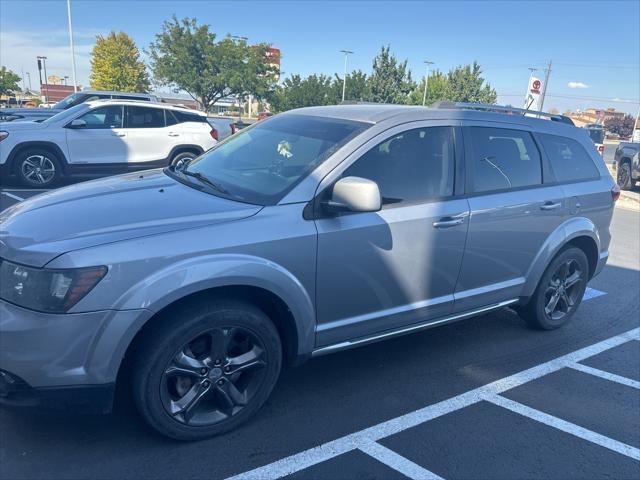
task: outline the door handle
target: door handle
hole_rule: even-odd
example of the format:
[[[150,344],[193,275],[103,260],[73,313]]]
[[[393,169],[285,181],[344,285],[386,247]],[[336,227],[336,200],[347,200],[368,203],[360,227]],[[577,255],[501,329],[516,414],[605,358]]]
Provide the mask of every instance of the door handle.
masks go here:
[[[171,132],[167,134],[169,135],[167,136],[173,137],[177,137],[180,135],[177,133]]]
[[[548,211],[557,209],[561,207],[561,203],[557,202],[547,201],[540,208],[541,210]]]
[[[459,215],[455,216],[449,216],[443,217],[437,221],[433,222],[433,228],[447,228],[455,226],[464,223],[465,217],[467,215]]]

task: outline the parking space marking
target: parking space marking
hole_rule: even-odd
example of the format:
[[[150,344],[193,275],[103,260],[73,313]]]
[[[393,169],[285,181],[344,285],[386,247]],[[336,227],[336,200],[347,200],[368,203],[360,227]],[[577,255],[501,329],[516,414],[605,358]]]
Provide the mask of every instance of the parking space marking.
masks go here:
[[[276,479],[294,473],[355,449],[359,449],[379,440],[431,420],[480,402],[490,396],[499,394],[571,365],[640,337],[640,328],[636,328],[546,362],[448,399],[389,420],[279,460],[267,465],[230,477],[230,480],[259,480]]]
[[[584,294],[583,298],[583,302],[584,301],[596,298],[607,294],[605,292],[589,287],[587,287]]]
[[[415,480],[444,480],[439,476],[391,450],[376,442],[360,445],[359,449],[373,458],[399,472],[409,478]]]
[[[487,401],[538,422],[542,423],[603,447],[634,459],[640,461],[640,449],[631,446],[592,431],[567,421],[532,408],[520,403],[498,395],[490,395],[484,398]]]
[[[569,366],[569,368],[579,371],[611,381],[637,389],[640,389],[640,382],[638,381],[614,374],[595,368],[585,365],[578,363]]]
[[[15,200],[19,201],[23,201],[25,199],[23,198],[8,192],[2,191],[4,192],[0,192],[0,193],[5,195]]]

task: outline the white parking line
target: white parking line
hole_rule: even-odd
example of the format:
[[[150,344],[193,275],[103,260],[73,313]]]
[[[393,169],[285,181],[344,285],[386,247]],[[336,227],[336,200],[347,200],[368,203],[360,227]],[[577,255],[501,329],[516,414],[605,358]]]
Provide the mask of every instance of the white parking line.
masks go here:
[[[484,399],[494,404],[526,417],[555,428],[613,451],[632,458],[636,460],[640,460],[640,449],[631,446],[597,433],[567,421],[561,419],[498,395],[490,395]]]
[[[23,198],[8,192],[3,192],[5,191],[1,192],[0,193],[5,195],[9,197],[18,201],[22,201],[25,199]]]
[[[393,469],[401,473],[407,477],[414,480],[443,480],[441,477],[415,463],[391,450],[376,442],[372,442],[361,446],[358,449]]]
[[[569,366],[605,351],[640,337],[639,327],[536,366],[451,398],[337,439],[244,473],[229,478],[235,480],[259,480],[276,479],[301,470],[355,449],[365,448],[372,443],[433,419],[480,402],[486,398],[498,394]]]
[[[584,294],[583,298],[583,302],[584,301],[596,298],[607,294],[605,292],[591,288],[592,287],[587,287]]]
[[[569,365],[569,367],[578,371],[602,378],[607,380],[631,387],[636,389],[640,389],[640,382],[621,376],[614,374],[582,364],[577,363],[572,365]]]

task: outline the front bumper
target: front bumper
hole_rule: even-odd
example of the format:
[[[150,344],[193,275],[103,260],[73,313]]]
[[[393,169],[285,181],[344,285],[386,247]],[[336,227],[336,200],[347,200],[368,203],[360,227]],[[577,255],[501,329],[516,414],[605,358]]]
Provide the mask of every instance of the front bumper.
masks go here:
[[[0,369],[21,379],[29,388],[45,388],[111,384],[115,382],[122,357],[135,333],[148,317],[148,310],[133,310],[121,311],[107,310],[83,313],[51,314],[32,311],[0,300]]]

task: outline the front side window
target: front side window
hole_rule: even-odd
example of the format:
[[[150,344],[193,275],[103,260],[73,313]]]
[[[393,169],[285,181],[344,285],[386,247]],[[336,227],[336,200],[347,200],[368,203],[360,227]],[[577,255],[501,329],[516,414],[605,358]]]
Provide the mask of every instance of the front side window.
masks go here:
[[[470,127],[473,150],[472,161],[473,165],[474,191],[479,192],[514,189],[542,184],[542,171],[540,154],[530,133],[522,131],[498,128],[476,127]]]
[[[165,126],[164,111],[160,108],[155,108],[132,106],[127,106],[127,115],[126,128],[162,128]]]
[[[112,105],[114,106],[105,106],[96,108],[77,118],[86,122],[86,129],[107,129],[122,128],[123,122],[123,106]]]
[[[222,142],[189,164],[185,173],[175,172],[184,181],[193,181],[193,173],[204,177],[217,185],[218,189],[212,189],[212,193],[253,204],[274,205],[298,183],[323,162],[341,146],[367,128],[370,124],[340,119],[288,114],[270,119],[268,122],[260,122]]]
[[[577,142],[568,138],[545,134],[541,134],[540,140],[545,151],[551,163],[551,167],[556,177],[559,182],[567,182],[594,179],[599,177],[599,171],[591,158],[584,148]]]
[[[426,127],[406,131],[382,142],[367,152],[344,172],[343,177],[354,176],[373,180],[378,184],[384,205],[406,203],[417,203],[431,199],[447,197],[453,195],[455,160],[453,127]]]

